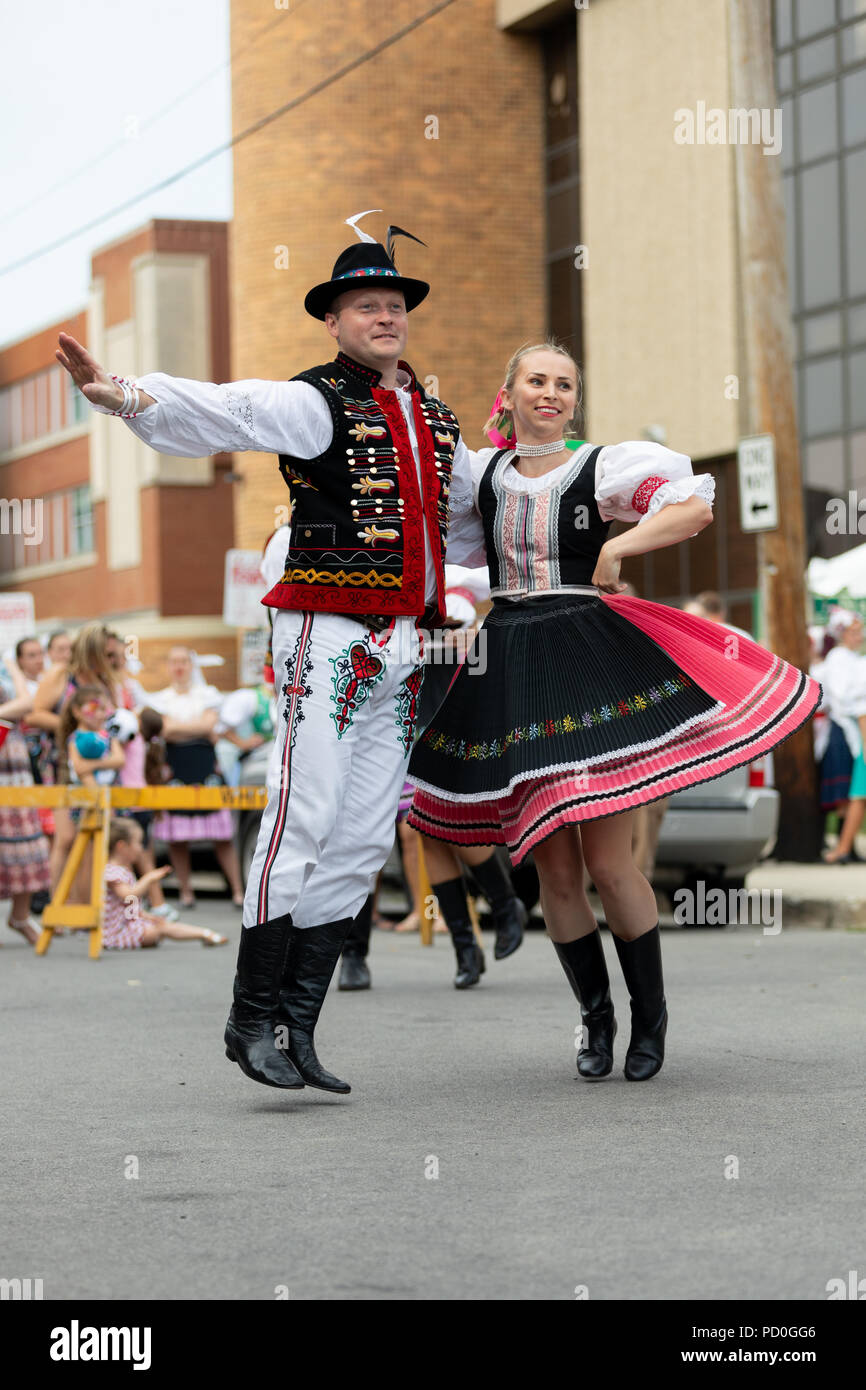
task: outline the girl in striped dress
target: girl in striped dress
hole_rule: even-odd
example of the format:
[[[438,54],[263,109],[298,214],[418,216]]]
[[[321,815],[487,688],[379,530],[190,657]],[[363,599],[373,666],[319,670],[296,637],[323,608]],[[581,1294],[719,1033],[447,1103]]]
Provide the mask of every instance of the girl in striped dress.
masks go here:
[[[170,867],[151,870],[137,879],[131,867],[143,848],[143,831],[138,823],[129,819],[112,819],[109,831],[109,858],[103,878],[103,944],[106,949],[133,949],[158,945],[163,938],[179,940],[200,940],[206,947],[227,944],[227,937],[211,930],[171,921],[142,912],[140,899],[150,887],[171,872]]]

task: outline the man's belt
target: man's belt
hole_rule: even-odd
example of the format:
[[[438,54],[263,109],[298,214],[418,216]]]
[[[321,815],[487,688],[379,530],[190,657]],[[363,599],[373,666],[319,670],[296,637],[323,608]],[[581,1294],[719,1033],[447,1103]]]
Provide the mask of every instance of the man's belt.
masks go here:
[[[380,633],[386,629],[400,617],[405,616],[412,618],[421,627],[427,629],[431,628],[436,618],[438,611],[436,607],[431,605],[426,608],[424,614],[419,618],[412,615],[383,615],[379,614],[365,615],[354,613],[342,613],[337,615],[346,617],[373,631]]]

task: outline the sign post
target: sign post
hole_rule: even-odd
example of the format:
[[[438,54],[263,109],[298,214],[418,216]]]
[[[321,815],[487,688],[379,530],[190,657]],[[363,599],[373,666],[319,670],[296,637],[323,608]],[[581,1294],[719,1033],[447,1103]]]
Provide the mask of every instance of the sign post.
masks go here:
[[[768,531],[778,529],[779,519],[774,437],[767,434],[740,439],[737,456],[741,527],[744,532]]]

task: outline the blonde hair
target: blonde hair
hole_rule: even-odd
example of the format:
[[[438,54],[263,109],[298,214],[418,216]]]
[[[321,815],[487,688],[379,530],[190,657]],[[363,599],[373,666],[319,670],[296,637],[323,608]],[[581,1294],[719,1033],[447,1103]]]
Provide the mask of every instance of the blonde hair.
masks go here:
[[[136,837],[136,822],[128,818],[115,817],[110,820],[109,829],[109,854],[115,849],[118,843],[125,843],[132,844]]]
[[[76,679],[82,676],[96,677],[105,687],[105,692],[115,701],[117,688],[116,674],[110,664],[105,653],[106,637],[106,630],[102,622],[91,622],[82,627],[73,641],[69,666],[70,675]]]
[[[580,370],[574,358],[565,346],[552,338],[541,343],[524,345],[515,352],[508,363],[502,387],[512,393],[520,364],[525,357],[535,352],[546,351],[558,354],[572,363],[575,367],[577,388],[574,414],[563,431],[564,438],[578,438],[579,424],[582,406],[582,379]],[[511,411],[501,407],[492,413],[484,428],[484,433],[490,435],[492,430],[498,431],[505,439],[512,440],[515,436],[514,424]]]

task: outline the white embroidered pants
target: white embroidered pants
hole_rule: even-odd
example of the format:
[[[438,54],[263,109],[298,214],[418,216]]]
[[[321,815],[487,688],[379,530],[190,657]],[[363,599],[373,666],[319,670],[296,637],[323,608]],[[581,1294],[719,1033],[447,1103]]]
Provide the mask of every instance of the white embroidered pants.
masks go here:
[[[357,915],[393,845],[397,807],[411,747],[423,669],[418,663],[418,640],[413,620],[399,617],[384,633],[374,633],[353,620],[333,614],[277,610],[274,621],[272,646],[279,722],[267,774],[268,800],[246,889],[243,922],[247,928],[290,912],[295,926],[303,929]]]

